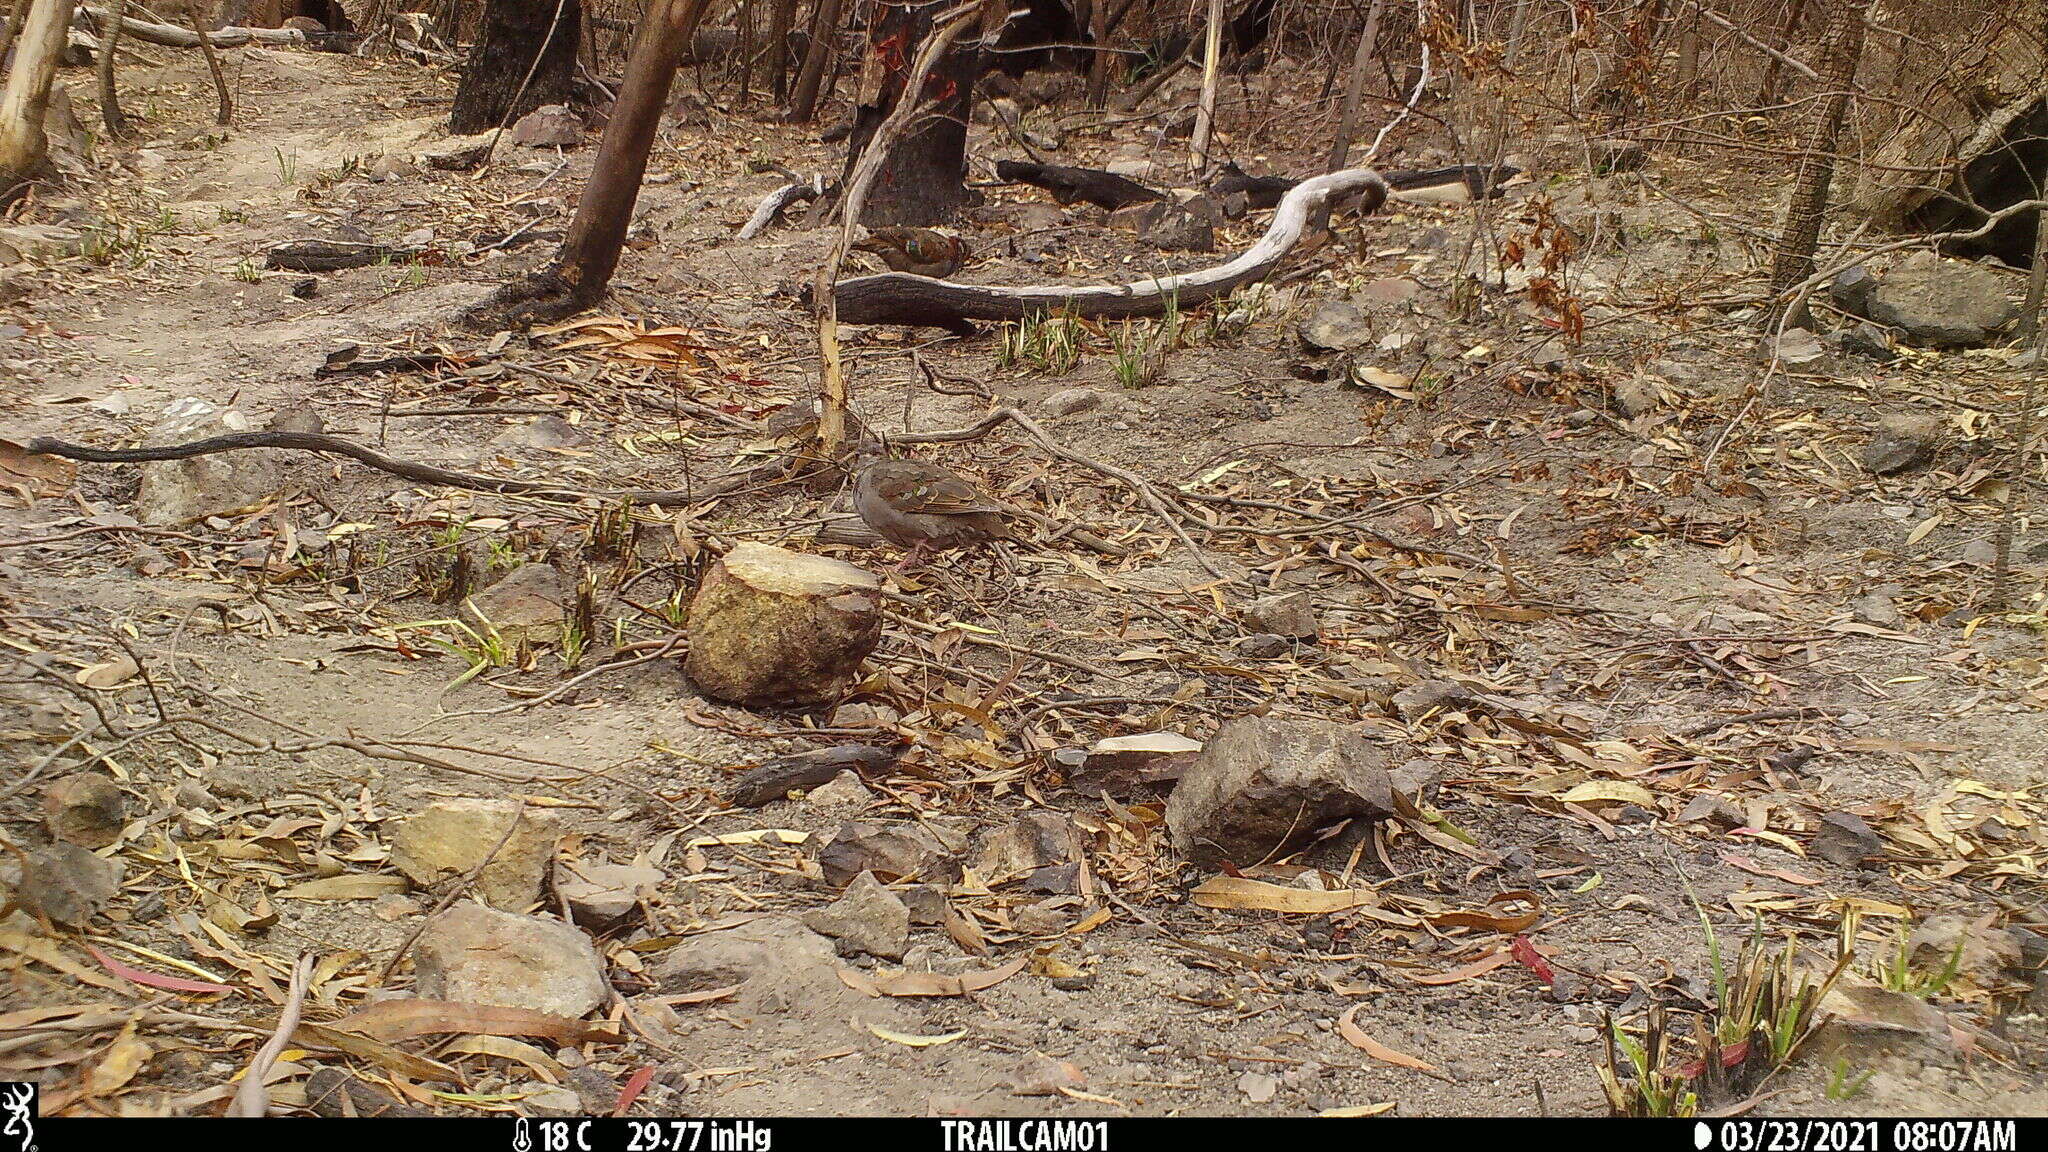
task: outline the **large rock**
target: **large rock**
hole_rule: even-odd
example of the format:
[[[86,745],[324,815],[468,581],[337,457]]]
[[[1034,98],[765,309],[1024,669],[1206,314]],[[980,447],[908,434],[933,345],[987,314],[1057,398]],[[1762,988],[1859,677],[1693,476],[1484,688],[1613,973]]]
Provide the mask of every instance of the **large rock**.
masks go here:
[[[1322,302],[1300,326],[1298,332],[1302,343],[1312,351],[1350,351],[1365,347],[1374,340],[1370,318],[1364,309],[1349,300],[1333,299]]]
[[[1348,818],[1383,816],[1393,812],[1394,799],[1385,753],[1358,733],[1332,722],[1309,719],[1247,716],[1225,723],[1188,768],[1168,800],[1166,818],[1176,849],[1197,865],[1212,866],[1227,861],[1249,865],[1298,845],[1323,826]]]
[[[838,941],[840,951],[859,952],[891,960],[901,959],[909,943],[910,913],[906,905],[870,872],[864,872],[849,884],[841,898],[828,907],[810,912],[802,919],[809,928]]]
[[[844,697],[858,677],[862,663],[880,639],[882,625],[880,581],[871,573],[841,561],[754,543],[741,543],[711,566],[692,601],[688,621],[691,648],[684,670],[707,696],[747,706],[796,708],[829,705]]]
[[[582,142],[584,127],[582,120],[566,105],[543,105],[520,118],[510,129],[509,138],[513,145],[530,148],[574,148]]]
[[[558,639],[575,596],[574,584],[566,574],[549,564],[535,562],[521,565],[488,587],[468,598],[462,612],[479,627],[488,627],[509,645],[523,640],[532,643],[553,643]]]
[[[741,1012],[811,1020],[833,1015],[844,1021],[848,1008],[855,1012],[871,1002],[839,980],[837,953],[832,941],[788,917],[774,916],[725,929],[690,936],[665,953],[654,971],[663,994],[684,995],[739,986],[735,1001]]]
[[[284,454],[271,450],[238,450],[176,460],[152,461],[141,465],[135,515],[146,524],[160,526],[177,524],[257,505],[277,492],[288,479]],[[252,424],[243,412],[189,396],[170,403],[145,441],[155,447],[252,430]]]
[[[847,821],[838,828],[832,839],[819,847],[817,861],[826,882],[842,887],[866,871],[899,880],[952,882],[960,877],[962,867],[955,854],[923,824]]]
[[[417,993],[424,998],[520,1008],[579,1018],[602,1004],[608,995],[602,962],[587,937],[562,921],[495,911],[476,904],[463,903],[436,915],[421,934],[416,957]]]
[[[1861,462],[1868,471],[1878,475],[1891,475],[1926,467],[1933,461],[1940,443],[1943,424],[1938,416],[1909,414],[1888,417],[1881,421],[1878,429],[1860,455]]]
[[[2018,308],[2007,298],[2005,278],[1987,268],[1966,262],[1946,260],[1922,251],[1889,271],[1868,295],[1868,316],[1879,324],[1903,330],[1911,342],[1934,347],[1966,347],[1982,344],[2016,317]]]
[[[497,908],[522,910],[536,901],[561,829],[552,810],[522,808],[518,801],[458,797],[437,802],[405,818],[392,838],[391,863],[416,884],[429,888],[469,874],[488,858],[468,892]]]

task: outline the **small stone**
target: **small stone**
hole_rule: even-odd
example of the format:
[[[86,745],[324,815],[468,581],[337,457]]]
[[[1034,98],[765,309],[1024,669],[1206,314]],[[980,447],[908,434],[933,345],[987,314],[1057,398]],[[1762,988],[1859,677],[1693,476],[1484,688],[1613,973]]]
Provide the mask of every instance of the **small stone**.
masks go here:
[[[831,780],[811,790],[805,799],[809,806],[826,813],[845,813],[858,812],[874,801],[873,793],[866,787],[857,773],[843,770]]]
[[[1321,629],[1312,596],[1306,592],[1294,592],[1260,599],[1247,607],[1243,616],[1248,627],[1279,636],[1295,638],[1315,638]]]
[[[1611,400],[1613,408],[1625,417],[1634,418],[1655,410],[1664,403],[1663,391],[1654,378],[1640,374],[1613,386]]]
[[[1097,409],[1102,403],[1102,394],[1094,389],[1083,387],[1076,387],[1061,390],[1048,396],[1039,403],[1040,412],[1049,417],[1063,417]]]
[[[1877,277],[1864,265],[1856,265],[1837,273],[1830,285],[1830,296],[1837,307],[1852,315],[1860,317],[1867,316],[1871,297],[1879,282]]]
[[[1320,829],[1344,819],[1383,816],[1393,811],[1394,797],[1383,751],[1357,732],[1326,720],[1247,716],[1225,722],[1188,768],[1167,801],[1166,821],[1176,849],[1192,862],[1205,867],[1230,861],[1248,865],[1300,844]]]
[[[577,1091],[569,1086],[538,1081],[529,1081],[516,1086],[510,1091],[524,1094],[524,1098],[518,1102],[523,1112],[533,1115],[564,1116],[582,1115],[584,1111],[583,1102]]]
[[[1835,339],[1838,347],[1843,353],[1887,363],[1896,360],[1898,354],[1892,346],[1889,334],[1885,328],[1869,322],[1863,321],[1835,333]]]
[[[663,954],[655,970],[664,994],[703,993],[739,984],[738,1005],[747,1013],[781,1013],[799,1005],[808,1013],[823,1013],[826,1006],[862,999],[838,979],[839,964],[833,942],[788,916],[773,916],[727,929],[691,935]]]
[[[1886,417],[1860,456],[1865,469],[1877,475],[1892,475],[1925,467],[1933,461],[1939,444],[1943,426],[1940,417],[1907,415]]]
[[[45,792],[45,819],[52,838],[90,849],[104,848],[117,840],[128,819],[126,795],[109,778],[93,773],[81,773],[56,781]]]
[[[1902,616],[1893,598],[1899,592],[1879,589],[1870,592],[1852,601],[1850,608],[1855,619],[1860,622],[1877,626],[1890,628],[1898,626],[1902,621]]]
[[[554,891],[567,905],[574,920],[588,927],[602,931],[617,926],[638,910],[640,901],[652,895],[666,877],[661,870],[650,866],[609,863],[573,863],[564,860],[555,866]]]
[[[1858,867],[1870,858],[1882,855],[1884,851],[1883,841],[1861,817],[1849,812],[1837,811],[1823,815],[1809,849],[1814,854],[1845,867]]]
[[[908,911],[911,925],[932,926],[944,924],[950,903],[944,892],[936,886],[921,884],[906,887],[898,895]]]
[[[1825,356],[1825,349],[1816,335],[1806,328],[1791,328],[1779,334],[1775,341],[1775,356],[1787,365],[1802,366],[1819,360]]]
[[[500,131],[494,128],[484,133],[470,136],[454,137],[442,142],[439,146],[420,155],[420,161],[430,168],[451,171],[468,171],[478,167],[491,152]]]
[[[516,146],[531,148],[574,148],[582,142],[584,124],[567,105],[543,105],[520,118],[510,129],[510,142]]]
[[[841,898],[829,906],[806,914],[802,922],[814,931],[837,940],[842,953],[862,952],[886,959],[900,960],[909,944],[910,914],[903,902],[870,872],[863,872],[850,883]]]
[[[1285,637],[1271,634],[1256,634],[1239,639],[1233,647],[1239,655],[1252,659],[1277,659],[1288,655],[1294,650],[1294,642]]]
[[[977,840],[970,853],[968,865],[986,886],[994,886],[1044,869],[1077,861],[1081,855],[1079,835],[1071,820],[1062,813],[1050,811],[1031,812],[1007,826]]]
[[[864,871],[895,879],[951,882],[960,876],[960,863],[924,824],[847,821],[818,851],[817,861],[827,883],[843,887]]]
[[[30,854],[21,869],[13,900],[25,911],[40,915],[57,924],[74,927],[83,926],[120,892],[121,864],[102,858],[78,844],[60,843]]]
[[[523,564],[465,601],[462,612],[476,625],[494,630],[505,643],[550,643],[558,638],[575,595],[574,586],[568,575],[550,564],[536,562]]]
[[[1277,1094],[1280,1084],[1278,1079],[1268,1074],[1255,1072],[1246,1072],[1237,1080],[1237,1087],[1252,1103],[1261,1104],[1270,1102]]]
[[[1323,301],[1297,329],[1302,344],[1313,351],[1353,351],[1368,346],[1373,340],[1370,318],[1364,310],[1350,300],[1335,299]]]
[[[1423,682],[1398,691],[1391,698],[1391,704],[1398,717],[1411,722],[1416,721],[1436,709],[1452,710],[1474,701],[1470,690],[1452,681],[1438,680]]]
[[[558,920],[499,912],[474,903],[459,903],[430,919],[418,942],[416,991],[423,998],[522,1008],[578,1019],[602,1004],[608,996],[603,965],[587,936]]]
[[[471,798],[440,800],[404,819],[391,841],[391,863],[420,887],[432,888],[468,875],[483,865],[468,893],[497,908],[522,910],[536,901],[560,832],[560,820],[551,810],[523,807],[518,801]]]

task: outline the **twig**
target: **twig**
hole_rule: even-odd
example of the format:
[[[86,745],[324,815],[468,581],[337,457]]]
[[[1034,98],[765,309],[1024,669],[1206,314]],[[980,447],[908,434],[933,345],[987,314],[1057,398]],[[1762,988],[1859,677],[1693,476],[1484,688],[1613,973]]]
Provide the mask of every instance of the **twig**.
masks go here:
[[[453,886],[420,920],[380,971],[374,983],[380,987],[386,984],[393,972],[434,918],[468,890],[495,859],[522,823],[527,802],[521,797],[504,832],[480,861]]]
[[[227,1112],[229,1117],[260,1118],[267,1114],[269,1103],[266,1079],[298,1025],[314,961],[310,954],[302,954],[295,965],[278,1025],[271,1037],[258,1051],[245,1072],[243,1080]]]

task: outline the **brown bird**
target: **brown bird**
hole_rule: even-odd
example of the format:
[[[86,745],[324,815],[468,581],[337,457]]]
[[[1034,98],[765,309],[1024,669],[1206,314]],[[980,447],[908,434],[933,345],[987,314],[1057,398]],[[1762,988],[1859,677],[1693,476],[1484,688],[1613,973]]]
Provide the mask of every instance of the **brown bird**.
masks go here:
[[[948,278],[961,267],[968,255],[967,245],[959,238],[928,229],[885,227],[871,230],[867,238],[854,245],[854,249],[877,254],[892,270],[938,279]]]
[[[1008,535],[1002,509],[962,477],[945,468],[916,460],[883,458],[876,446],[864,445],[859,458],[863,462],[855,477],[854,508],[866,523],[885,539],[911,552],[898,566],[899,570],[921,560],[925,553],[979,545]]]

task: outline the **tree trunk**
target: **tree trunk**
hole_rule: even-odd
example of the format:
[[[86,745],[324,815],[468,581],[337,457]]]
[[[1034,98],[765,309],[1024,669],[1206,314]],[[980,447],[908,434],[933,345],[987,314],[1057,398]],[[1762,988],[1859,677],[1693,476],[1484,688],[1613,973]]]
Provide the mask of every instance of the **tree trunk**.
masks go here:
[[[1774,326],[1785,307],[1795,302],[1783,298],[1794,286],[1814,275],[1814,260],[1827,203],[1836,151],[1864,42],[1864,25],[1859,0],[1820,0],[1827,26],[1822,43],[1820,110],[1813,134],[1799,160],[1792,195],[1773,262],[1771,283],[1775,304],[1765,315]],[[1785,322],[1796,326],[1807,319],[1802,303]]]
[[[119,35],[122,29],[121,15],[125,12],[126,0],[115,0],[113,7],[115,18],[100,24],[101,40],[96,69],[102,118],[110,139],[118,141],[127,137],[131,131],[119,104],[116,76],[116,65]]]
[[[657,0],[640,22],[620,88],[588,181],[556,261],[546,272],[509,284],[470,316],[471,322],[523,326],[558,318],[592,307],[602,299],[617,264],[673,79],[709,0]]]
[[[813,16],[810,40],[786,117],[789,123],[808,123],[813,118],[827,68],[835,51],[842,0],[818,0]]]
[[[1371,61],[1376,51],[1380,23],[1386,0],[1373,0],[1356,47],[1337,132],[1326,162],[1326,172],[1335,172],[1345,167],[1352,138],[1358,127],[1358,118]]]
[[[206,26],[208,22],[203,3],[195,1],[189,12],[192,29],[202,50],[216,94],[216,125],[225,127],[232,124],[233,112],[233,101],[220,58],[219,49],[215,46]]]
[[[796,0],[772,0],[767,37],[764,80],[773,97],[778,100],[785,100],[788,95],[788,42],[793,23]]]
[[[909,128],[890,149],[875,181],[875,191],[861,210],[860,222],[868,226],[927,226],[952,220],[973,196],[965,186],[968,119],[973,92],[985,62],[981,49],[953,44],[915,88],[909,86],[910,59],[931,31],[933,18],[945,5],[945,0],[880,0],[868,33],[869,48],[861,74],[860,93],[843,176],[843,186],[876,129],[902,99],[933,103],[933,110]]]
[[[1778,56],[1769,58],[1761,85],[1756,100],[1757,106],[1764,107],[1777,103],[1782,64]],[[1779,34],[1775,38],[1775,46],[1782,53],[1789,48],[1792,36],[1803,17],[1808,0],[1792,0],[1788,12]]]
[[[74,0],[33,0],[16,47],[14,62],[7,75],[4,93],[0,93],[0,204],[15,198],[44,159],[47,143],[43,128],[50,90],[67,37]]]
[[[1191,138],[1191,153],[1192,165],[1197,171],[1206,166],[1212,130],[1220,64],[1223,17],[1223,0],[1209,0],[1204,47],[1204,68],[1196,119]]]
[[[480,34],[470,54],[454,100],[449,129],[465,136],[499,127],[543,105],[568,103],[572,92],[582,24],[581,0],[486,0]]]
[[[0,29],[0,62],[4,62],[25,20],[30,4],[30,0],[12,0],[8,18],[4,27]]]

